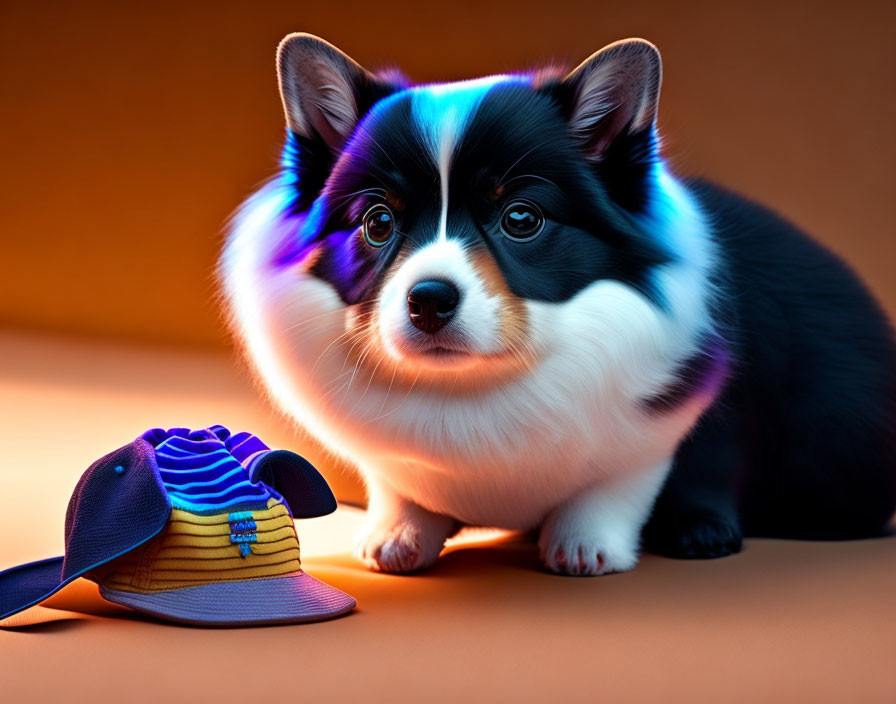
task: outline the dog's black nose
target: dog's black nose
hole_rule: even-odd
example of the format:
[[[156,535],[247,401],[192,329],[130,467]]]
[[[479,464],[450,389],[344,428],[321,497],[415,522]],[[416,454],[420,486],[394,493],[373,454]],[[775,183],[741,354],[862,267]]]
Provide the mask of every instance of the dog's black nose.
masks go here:
[[[409,292],[407,300],[410,319],[414,326],[424,332],[433,334],[446,325],[455,313],[460,300],[460,293],[454,285],[442,280],[427,280],[415,284]]]

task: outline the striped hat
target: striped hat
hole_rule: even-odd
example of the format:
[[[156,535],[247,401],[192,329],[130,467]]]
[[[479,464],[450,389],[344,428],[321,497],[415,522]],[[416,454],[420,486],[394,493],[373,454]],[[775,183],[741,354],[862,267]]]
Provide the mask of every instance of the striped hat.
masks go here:
[[[83,474],[68,505],[65,529],[65,556],[19,566],[0,573],[0,620],[38,603],[81,575],[98,583],[103,598],[168,620],[199,625],[250,625],[315,621],[351,612],[356,603],[352,597],[311,577],[301,569],[299,544],[293,519],[320,516],[334,511],[337,505],[328,484],[309,462],[289,451],[273,451],[250,433],[232,434],[221,425],[195,431],[182,428],[149,430],[134,441],[97,461]]]

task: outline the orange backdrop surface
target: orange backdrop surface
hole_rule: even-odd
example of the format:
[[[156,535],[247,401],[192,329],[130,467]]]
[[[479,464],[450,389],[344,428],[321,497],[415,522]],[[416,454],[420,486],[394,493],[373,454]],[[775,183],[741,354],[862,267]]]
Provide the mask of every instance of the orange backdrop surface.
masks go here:
[[[273,446],[297,449],[322,467],[341,500],[363,501],[361,485],[305,440],[297,448],[287,423],[268,407],[226,355],[228,341],[214,297],[213,269],[228,214],[275,168],[283,127],[274,71],[274,47],[286,32],[302,30],[322,35],[371,68],[398,65],[419,81],[461,78],[558,61],[572,64],[615,39],[639,34],[660,45],[666,68],[660,119],[667,154],[681,171],[711,177],[771,205],[849,259],[896,314],[892,213],[896,154],[896,2],[745,0],[680,3],[669,0],[366,2],[319,0],[132,2],[0,0],[0,327],[0,478],[0,569],[60,552],[65,503],[80,472],[94,459],[155,424],[200,426],[216,422],[257,432]],[[225,631],[173,628],[104,604],[91,586],[76,582],[48,605],[87,612],[13,633],[0,630],[0,697],[5,701],[237,701],[296,692],[309,701],[537,701],[688,702],[894,702],[895,539],[839,544],[749,540],[744,553],[724,560],[682,562],[648,555],[634,572],[595,580],[564,579],[541,572],[534,545],[516,542],[451,547],[434,571],[414,578],[369,573],[348,551],[362,512],[344,507],[331,517],[300,526],[308,571],[358,597],[359,613],[328,624]],[[58,332],[112,340],[70,340]]]
[[[639,34],[660,45],[667,70],[660,116],[667,153],[682,171],[712,177],[772,205],[852,261],[894,313],[896,306],[893,225],[896,100],[892,91],[896,53],[892,39],[896,9],[893,2],[604,2],[461,1],[452,3],[244,1],[186,2],[30,2],[7,0],[0,7],[0,147],[3,181],[0,199],[0,321],[16,326],[220,347],[228,344],[214,300],[212,271],[228,214],[275,166],[283,130],[273,66],[275,44],[286,32],[304,29],[324,36],[370,67],[399,64],[416,81],[455,79],[556,61],[575,63],[605,43]]]

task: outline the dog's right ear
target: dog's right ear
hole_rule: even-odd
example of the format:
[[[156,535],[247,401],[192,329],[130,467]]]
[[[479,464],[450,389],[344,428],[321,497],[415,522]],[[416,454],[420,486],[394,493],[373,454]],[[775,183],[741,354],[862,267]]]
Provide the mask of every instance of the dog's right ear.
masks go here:
[[[321,140],[333,151],[340,149],[360,119],[376,101],[392,93],[402,86],[380,80],[330,43],[308,33],[294,33],[285,37],[278,46],[277,58],[280,91],[288,127],[297,138],[315,141]]]
[[[594,53],[564,79],[563,84],[571,94],[569,117],[571,132],[582,144],[587,156],[598,161],[603,160],[615,141],[627,135],[651,130],[655,126],[662,76],[662,63],[658,49],[648,41],[636,38],[616,42]]]

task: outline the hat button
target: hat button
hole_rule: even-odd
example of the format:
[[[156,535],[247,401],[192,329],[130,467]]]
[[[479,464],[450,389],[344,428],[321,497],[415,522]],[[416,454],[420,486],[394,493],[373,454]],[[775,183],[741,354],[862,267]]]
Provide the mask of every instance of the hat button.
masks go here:
[[[120,475],[124,473],[126,468],[122,465],[118,465],[113,468],[115,473]]]

